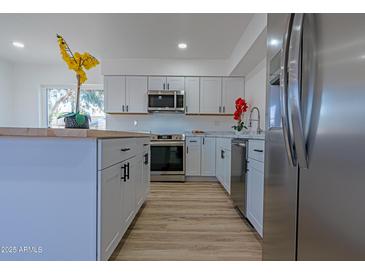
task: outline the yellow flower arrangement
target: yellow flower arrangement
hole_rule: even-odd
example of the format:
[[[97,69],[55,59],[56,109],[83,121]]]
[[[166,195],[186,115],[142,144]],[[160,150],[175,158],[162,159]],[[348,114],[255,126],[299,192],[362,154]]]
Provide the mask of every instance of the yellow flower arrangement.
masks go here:
[[[76,109],[76,113],[80,113],[79,112],[80,86],[87,80],[85,69],[88,70],[98,65],[99,61],[95,57],[90,54],[86,52],[82,54],[78,52],[73,53],[69,47],[67,43],[62,36],[57,34],[57,37],[61,55],[63,60],[65,61],[69,69],[74,71],[76,73],[77,83],[77,88]]]

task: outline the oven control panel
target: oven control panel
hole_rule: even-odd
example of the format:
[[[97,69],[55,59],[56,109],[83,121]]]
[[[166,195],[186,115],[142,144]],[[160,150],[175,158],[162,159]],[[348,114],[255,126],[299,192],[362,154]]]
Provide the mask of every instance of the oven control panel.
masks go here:
[[[183,140],[185,139],[183,134],[164,134],[162,135],[152,135],[152,141],[172,141]]]

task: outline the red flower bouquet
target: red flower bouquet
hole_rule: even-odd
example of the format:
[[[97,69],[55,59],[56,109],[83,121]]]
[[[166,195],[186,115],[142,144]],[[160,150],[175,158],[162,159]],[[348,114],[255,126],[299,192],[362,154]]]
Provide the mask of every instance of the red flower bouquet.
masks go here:
[[[239,132],[242,131],[243,128],[247,129],[248,128],[244,125],[243,118],[243,114],[248,111],[248,106],[247,102],[243,99],[241,98],[237,98],[235,102],[235,106],[236,110],[233,115],[234,120],[238,121],[237,122],[237,125],[231,127]]]

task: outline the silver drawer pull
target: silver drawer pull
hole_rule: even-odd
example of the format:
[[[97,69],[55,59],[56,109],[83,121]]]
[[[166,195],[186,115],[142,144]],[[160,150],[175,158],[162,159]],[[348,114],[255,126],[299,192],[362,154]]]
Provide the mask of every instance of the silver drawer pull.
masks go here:
[[[124,152],[129,151],[131,149],[129,148],[122,148],[121,151]]]
[[[191,140],[188,142],[192,143],[196,143],[198,141],[196,140]]]
[[[259,152],[262,153],[264,151],[259,149],[254,149],[255,152]]]

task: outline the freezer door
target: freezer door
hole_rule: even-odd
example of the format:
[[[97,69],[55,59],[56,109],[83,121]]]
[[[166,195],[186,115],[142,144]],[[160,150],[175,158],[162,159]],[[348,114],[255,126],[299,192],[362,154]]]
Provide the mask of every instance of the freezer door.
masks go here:
[[[298,168],[293,166],[288,151],[285,136],[286,130],[283,130],[283,125],[281,117],[280,88],[278,80],[275,74],[278,70],[276,58],[280,52],[283,45],[282,41],[290,15],[288,14],[269,14],[267,28],[267,44],[268,48],[267,63],[267,78],[266,127],[265,168],[264,207],[264,231],[263,260],[295,260],[296,256],[296,228]]]
[[[316,58],[318,71],[311,120],[307,129],[308,137],[306,144],[308,152],[308,168],[300,169],[298,223],[298,249],[297,259],[302,260],[365,260],[365,220],[363,212],[365,208],[365,109],[364,105],[365,101],[365,14],[315,14],[315,27],[317,42]],[[266,203],[266,212],[272,212],[269,207],[277,207],[272,200],[275,189],[270,181],[271,177],[282,176],[282,172],[277,172],[271,167],[267,171],[268,191],[265,196],[270,202]],[[266,235],[272,235],[270,226],[270,222],[266,222]],[[269,156],[273,154],[270,143],[267,150]],[[268,157],[269,167],[273,165],[273,161]],[[267,214],[266,219],[272,219],[271,215]],[[283,183],[280,177],[275,181]],[[306,78],[304,70],[302,78]]]

